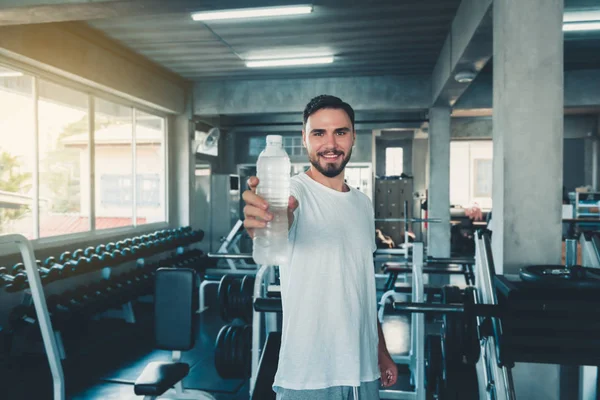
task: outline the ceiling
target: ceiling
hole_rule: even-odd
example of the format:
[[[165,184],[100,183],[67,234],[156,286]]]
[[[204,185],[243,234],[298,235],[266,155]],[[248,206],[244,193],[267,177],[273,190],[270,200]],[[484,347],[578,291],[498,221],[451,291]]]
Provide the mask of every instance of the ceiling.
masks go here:
[[[197,22],[192,20],[191,12],[235,8],[303,4],[302,0],[5,0],[0,1],[0,25],[76,21],[80,21],[160,65],[192,81],[218,79],[248,79],[341,77],[375,75],[428,75],[432,73],[461,0],[310,0],[305,3],[315,6],[312,14],[284,18]],[[600,68],[600,32],[565,33],[565,66],[566,70]],[[333,64],[319,66],[252,69],[245,66],[244,60],[280,57],[293,57],[332,54],[337,58]],[[600,8],[600,0],[565,0],[565,11]]]
[[[89,21],[89,25],[137,52],[190,80],[217,79],[222,78],[233,79],[384,75],[416,75],[431,74],[461,0],[377,0],[363,1],[315,0],[313,14],[273,19],[197,22],[192,20],[189,13],[179,13],[134,17],[115,18]],[[281,58],[325,54],[333,54],[337,60],[331,65],[305,67],[252,69],[245,66],[244,60],[263,58]],[[246,1],[246,6],[262,6],[261,1]]]

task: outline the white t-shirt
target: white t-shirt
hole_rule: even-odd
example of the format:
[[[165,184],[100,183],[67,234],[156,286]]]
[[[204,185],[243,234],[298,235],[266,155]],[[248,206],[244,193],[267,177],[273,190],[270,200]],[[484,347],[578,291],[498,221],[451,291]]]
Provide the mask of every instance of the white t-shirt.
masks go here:
[[[289,264],[280,266],[281,293],[283,310],[282,339],[278,368],[273,387],[276,392],[278,387],[296,390],[325,388],[335,386],[360,386],[360,382],[369,382],[379,379],[377,313],[373,253],[376,249],[375,239],[374,212],[370,199],[354,187],[348,192],[340,192],[322,185],[303,173],[291,178],[291,193],[299,202],[289,234]]]

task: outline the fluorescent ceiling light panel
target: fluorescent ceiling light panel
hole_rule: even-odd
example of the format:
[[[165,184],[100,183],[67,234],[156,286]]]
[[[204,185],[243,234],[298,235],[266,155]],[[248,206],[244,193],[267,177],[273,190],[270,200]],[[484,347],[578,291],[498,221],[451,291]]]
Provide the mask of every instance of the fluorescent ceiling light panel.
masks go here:
[[[328,56],[324,57],[297,58],[285,59],[280,59],[258,60],[246,61],[246,66],[251,68],[262,67],[292,66],[312,65],[319,64],[326,64],[331,63],[335,60],[333,56]]]
[[[563,31],[567,32],[582,31],[587,31],[600,30],[600,21],[594,21],[590,22],[586,22],[568,23],[563,25]]]
[[[578,11],[566,12],[564,15],[563,20],[565,23],[574,22],[583,22],[600,21],[600,9],[596,10],[584,11]]]
[[[200,12],[192,14],[192,18],[196,21],[205,21],[229,19],[254,18],[259,17],[274,17],[292,15],[310,14],[314,7],[301,5],[301,6],[268,7],[262,8],[252,8],[204,12]]]

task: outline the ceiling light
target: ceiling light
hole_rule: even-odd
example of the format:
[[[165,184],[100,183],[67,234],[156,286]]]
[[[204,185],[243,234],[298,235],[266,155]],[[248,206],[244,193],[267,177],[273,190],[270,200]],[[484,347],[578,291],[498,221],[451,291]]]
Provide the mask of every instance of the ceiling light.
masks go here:
[[[246,66],[251,68],[260,67],[294,66],[306,65],[325,64],[331,63],[335,60],[333,56],[327,56],[325,57],[294,58],[288,59],[280,59],[258,60],[246,61]]]
[[[196,21],[204,21],[230,19],[250,18],[261,17],[273,17],[291,15],[307,14],[312,12],[313,8],[312,6],[286,6],[282,7],[276,7],[254,8],[239,9],[193,13],[191,18]]]
[[[460,83],[468,83],[472,82],[475,78],[476,77],[476,73],[469,71],[460,71],[462,72],[458,72],[455,76],[455,80]]]
[[[563,20],[565,23],[574,22],[581,22],[600,21],[600,10],[591,10],[589,11],[573,11],[564,13]]]
[[[23,73],[16,71],[0,71],[0,78],[9,77],[19,77],[23,76]]]
[[[583,22],[569,23],[563,25],[563,31],[568,32],[581,31],[585,31],[600,30],[600,21],[591,21],[587,22]]]

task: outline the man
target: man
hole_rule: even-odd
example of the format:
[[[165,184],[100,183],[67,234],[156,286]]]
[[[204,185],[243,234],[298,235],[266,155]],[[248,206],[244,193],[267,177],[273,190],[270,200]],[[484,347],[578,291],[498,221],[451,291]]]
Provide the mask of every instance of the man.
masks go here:
[[[283,311],[282,341],[278,369],[273,386],[279,400],[340,400],[355,399],[368,400],[379,399],[380,382],[386,388],[397,381],[397,368],[388,351],[377,315],[373,253],[376,249],[375,241],[374,210],[368,196],[344,183],[344,168],[350,159],[356,136],[354,128],[354,112],[351,106],[334,96],[323,95],[310,100],[304,111],[302,137],[311,165],[309,170],[292,178],[288,211],[289,227],[289,241],[288,264],[280,266],[281,292]],[[249,189],[243,193],[245,218],[244,225],[251,237],[256,229],[264,228],[271,218],[266,201],[254,193],[259,182],[255,176],[248,180]]]

